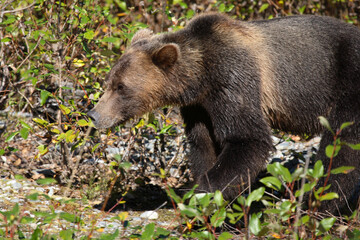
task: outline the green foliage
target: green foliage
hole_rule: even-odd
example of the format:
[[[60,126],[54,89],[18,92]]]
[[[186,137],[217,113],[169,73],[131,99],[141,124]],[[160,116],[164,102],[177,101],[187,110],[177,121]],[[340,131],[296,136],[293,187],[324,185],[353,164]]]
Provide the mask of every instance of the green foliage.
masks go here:
[[[0,157],[18,152],[15,144],[17,140],[47,139],[37,143],[35,161],[43,159],[53,149],[61,149],[62,168],[70,173],[77,168],[74,159],[80,159],[86,145],[90,155],[94,158],[107,159],[104,153],[105,143],[96,136],[91,137],[85,131],[94,125],[84,114],[100,97],[105,76],[115,61],[123,52],[135,32],[140,28],[149,27],[156,32],[181,29],[189,19],[198,13],[210,10],[222,12],[244,20],[262,18],[266,19],[282,15],[305,14],[331,14],[358,25],[357,1],[330,1],[324,4],[318,1],[242,1],[199,1],[197,5],[189,1],[177,0],[169,1],[163,6],[164,1],[123,1],[119,0],[49,1],[42,0],[28,1],[4,1],[0,6],[1,10],[0,27],[0,65],[4,67],[0,75],[0,110],[10,109],[10,112],[32,112],[34,116],[31,122],[17,117],[0,138]],[[170,187],[166,190],[175,205],[180,227],[178,235],[184,238],[211,239],[233,239],[238,234],[246,238],[270,236],[274,238],[287,238],[295,231],[293,225],[297,208],[302,207],[299,199],[304,193],[311,194],[309,214],[300,215],[296,226],[300,226],[313,238],[326,238],[334,233],[335,217],[318,219],[314,213],[318,204],[338,197],[337,193],[327,192],[330,186],[318,186],[318,182],[329,174],[346,174],[354,169],[346,166],[327,171],[321,161],[317,161],[312,169],[305,170],[302,166],[293,173],[279,163],[267,165],[268,175],[260,180],[268,189],[261,187],[239,197],[231,205],[223,199],[221,192],[196,194],[194,188],[180,197]],[[56,206],[67,202],[56,200],[45,194],[34,193],[27,196],[28,202],[50,199],[55,203],[46,211],[37,211],[28,216],[23,215],[24,208],[16,204],[5,211],[0,212],[0,237],[8,239],[72,239],[79,236],[79,228],[85,224],[80,214],[55,211]],[[176,134],[177,123],[170,121],[164,113],[145,115],[134,123],[131,129],[133,136],[139,136],[151,128],[158,140]],[[124,180],[131,164],[123,155],[115,155],[108,164],[111,173],[106,183],[93,182],[88,191],[99,191],[98,195],[88,193],[95,198],[118,179]],[[171,231],[151,224],[132,228],[133,232],[126,236],[141,239],[163,239],[172,237]],[[325,149],[327,157],[335,160],[344,145],[356,150],[360,150],[360,144],[350,144],[337,139]],[[79,226],[64,229],[53,235],[46,232],[48,226],[62,220]],[[335,136],[354,123],[345,123],[335,130],[325,118],[320,117],[320,123]],[[98,239],[117,239],[124,236],[122,230],[117,230],[112,233],[99,234]],[[234,233],[227,231],[224,227],[227,221],[235,225],[242,222],[245,228]],[[344,234],[350,239],[359,239],[360,231],[349,227]],[[265,207],[264,213],[253,213],[249,210],[260,201]],[[113,131],[108,131],[104,134],[109,143],[118,140]],[[280,201],[272,198],[269,189],[288,197]],[[38,184],[55,184],[55,179],[37,179]],[[307,182],[294,192],[292,187],[304,178]],[[160,169],[160,178],[166,182],[167,170]],[[125,224],[127,217],[125,213],[115,218]],[[357,211],[347,221],[357,222]],[[81,239],[93,239],[90,232]],[[64,176],[62,180],[68,180],[71,176]],[[49,110],[55,105],[55,113]],[[30,223],[38,223],[34,229]],[[160,27],[159,19],[164,19]],[[119,126],[117,132],[125,126]]]

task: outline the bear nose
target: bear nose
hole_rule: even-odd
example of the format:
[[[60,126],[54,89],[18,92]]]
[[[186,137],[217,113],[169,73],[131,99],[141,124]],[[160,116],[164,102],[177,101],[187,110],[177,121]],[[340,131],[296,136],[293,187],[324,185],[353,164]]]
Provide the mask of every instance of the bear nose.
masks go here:
[[[99,120],[100,114],[94,110],[92,110],[88,112],[87,114],[88,118],[89,116],[95,125],[97,124],[95,123]]]

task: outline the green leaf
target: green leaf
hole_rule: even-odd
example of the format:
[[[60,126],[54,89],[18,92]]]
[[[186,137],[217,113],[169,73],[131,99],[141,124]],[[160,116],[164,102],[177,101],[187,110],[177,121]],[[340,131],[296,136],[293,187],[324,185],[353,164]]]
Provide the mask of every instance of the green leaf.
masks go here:
[[[105,49],[107,50],[102,50],[101,49],[100,54],[107,57],[115,56],[114,55],[116,56],[117,54],[111,50]],[[95,99],[96,101],[96,98]]]
[[[26,178],[25,177],[21,175],[17,174],[13,177],[17,180],[21,180]]]
[[[20,134],[22,138],[26,140],[28,137],[29,133],[29,129],[27,128],[23,128],[20,130]]]
[[[45,67],[52,72],[56,72],[55,69],[54,65],[50,64],[44,64]],[[47,90],[42,90],[45,91]]]
[[[251,232],[255,235],[258,235],[260,233],[261,229],[261,225],[260,220],[256,213],[253,213],[251,216],[249,223],[249,228]]]
[[[12,209],[12,210],[9,211],[9,213],[15,216],[19,215],[20,210],[19,205],[17,202]]]
[[[352,166],[341,166],[343,167],[339,167],[331,170],[331,174],[339,174],[341,173],[346,174],[354,170],[356,168]]]
[[[128,169],[133,165],[129,162],[123,162],[119,164],[119,167],[123,169]]]
[[[159,239],[159,238],[161,239],[165,239],[169,236],[171,232],[170,231],[160,227],[157,227],[156,232],[154,236],[154,238]]]
[[[326,128],[334,135],[335,135],[335,134],[330,125],[328,121],[325,117],[321,116],[319,117],[320,123],[320,124]]]
[[[301,220],[301,224],[306,224],[308,221],[309,223],[310,217],[309,215],[306,215],[302,217]]]
[[[220,209],[215,212],[211,217],[210,222],[211,220],[211,225],[215,227],[220,227],[224,223],[226,216],[226,210],[224,207]]]
[[[73,238],[73,234],[74,234],[73,230],[69,229],[65,230],[60,231],[59,235],[61,239],[66,240],[72,240]]]
[[[223,202],[223,196],[221,192],[222,191],[217,190],[214,195],[214,201],[217,206],[222,206]]]
[[[281,181],[278,178],[271,176],[267,177],[265,177],[260,180],[260,182],[261,182],[266,186],[272,188],[276,190],[280,190],[282,185]]]
[[[14,132],[9,135],[5,140],[5,142],[8,142],[12,140],[19,132],[17,131],[18,132]]]
[[[41,106],[43,106],[45,104],[48,98],[51,94],[51,93],[45,90],[41,90],[40,96],[41,100],[41,104],[40,102]]]
[[[315,181],[311,183],[308,183],[304,184],[303,189],[304,193],[306,193],[310,191],[315,187],[317,182]],[[298,190],[295,192],[295,196],[298,197],[299,197],[301,192],[302,191]]]
[[[266,10],[269,6],[269,4],[267,3],[265,3],[260,7],[259,12],[260,13]]]
[[[27,195],[26,198],[33,201],[39,200],[38,199],[39,194],[37,193],[32,193],[34,194]]]
[[[42,126],[46,126],[50,123],[45,120],[38,118],[33,118],[32,120],[38,124]]]
[[[31,217],[24,216],[23,218],[22,216],[20,223],[23,224],[27,224],[36,222],[36,219]],[[19,236],[19,239],[26,239],[24,236],[22,237]]]
[[[340,145],[336,145],[335,149],[334,151],[334,146],[332,145],[328,145],[325,150],[326,155],[328,158],[335,157],[337,156],[341,148],[341,146]]]
[[[73,214],[72,214],[65,212],[61,212],[59,216],[60,218],[72,223],[76,223],[80,221],[79,217]]]
[[[63,112],[64,113],[67,115],[72,111],[67,107],[62,104],[60,104],[60,108]]]
[[[74,132],[73,130],[68,130],[65,134],[65,138],[66,142],[70,143],[74,142],[74,141],[76,138],[78,134],[78,132]]]
[[[291,183],[292,182],[292,178],[289,170],[278,162],[274,162],[276,163],[270,164],[267,167],[268,172],[274,176],[279,178],[281,176],[287,183]]]
[[[106,37],[104,38],[100,41],[114,43],[122,41],[121,40],[121,38],[113,37]]]
[[[259,187],[261,188],[256,189],[250,193],[246,200],[246,206],[251,206],[251,203],[254,201],[259,201],[262,197],[265,191],[265,188],[263,187]]]
[[[303,14],[306,9],[306,5],[302,6],[299,10],[299,13],[302,14]]]
[[[181,204],[181,199],[170,186],[167,191],[168,196],[175,201],[175,203],[179,204],[180,202]]]
[[[92,153],[97,149],[100,144],[101,143],[98,143],[92,148],[91,153]]]
[[[211,197],[214,195],[211,193],[196,193],[191,199],[189,205],[193,206],[197,205],[197,203],[201,205],[203,208],[207,207],[210,203]]]
[[[90,40],[92,40],[94,38],[95,34],[93,30],[90,30],[84,33],[84,38]]]
[[[155,232],[155,223],[151,223],[146,225],[144,231],[141,236],[140,239],[146,240],[150,240],[152,239]]]
[[[127,6],[126,5],[126,1],[115,1],[119,7],[119,9],[120,7],[123,11],[128,12]]]
[[[191,190],[186,192],[183,197],[182,200],[183,202],[193,196],[195,190],[198,186],[196,183]]]
[[[315,193],[316,194],[318,195],[322,192],[326,191],[330,188],[331,184],[327,184],[325,187],[321,187],[316,190]]]
[[[110,234],[102,234],[98,240],[114,240],[118,239],[120,233],[119,229],[116,229],[114,233]]]
[[[348,240],[355,240],[360,239],[360,231],[359,229],[355,229],[351,230],[348,229],[346,232],[346,236],[350,239]],[[354,213],[356,212],[355,210]]]
[[[15,22],[17,20],[15,16],[13,15],[7,15],[7,19],[2,22],[1,24],[4,25],[11,24]]]
[[[11,40],[11,39],[6,37],[7,38],[2,38],[1,41],[3,43],[12,41]]]
[[[45,179],[40,179],[36,180],[37,183],[41,185],[49,185],[54,183],[58,183],[57,182],[55,179],[51,178],[43,178]]]
[[[83,15],[81,17],[80,23],[83,25],[87,24],[90,20],[87,16]]]
[[[159,134],[164,134],[168,132],[168,130],[170,130],[171,129],[173,125],[169,124],[171,125],[168,125],[162,128]]]
[[[354,122],[346,122],[342,124],[340,128],[340,130],[342,130],[354,124]]]
[[[326,218],[321,220],[319,224],[318,231],[316,234],[317,236],[330,230],[334,223],[335,223],[336,219],[337,218],[332,217],[330,218]]]
[[[29,129],[33,129],[29,126],[31,125],[29,125],[23,121],[21,119],[20,121],[21,125],[25,128]]]
[[[81,119],[77,122],[77,126],[78,125],[81,127],[88,126],[89,124],[85,119]]]
[[[236,5],[231,4],[226,8],[226,12],[229,12],[233,10],[235,6]]]
[[[313,170],[313,177],[316,178],[321,178],[324,174],[324,168],[322,163],[319,159],[315,164]]]
[[[360,143],[358,144],[351,144],[347,143],[345,144],[354,150],[360,150]]]
[[[41,145],[37,147],[39,151],[40,155],[43,155],[47,153],[48,151],[48,149],[45,145]]]
[[[199,218],[200,216],[200,214],[196,208],[194,208],[187,206],[186,205],[182,203],[178,203],[178,206],[182,214],[183,214],[190,218],[198,216]],[[198,219],[201,220],[201,219],[202,218]]]
[[[339,198],[338,194],[333,192],[329,192],[331,193],[327,193],[323,195],[319,198],[320,201],[331,200],[337,198]]]
[[[38,228],[38,225],[37,227],[32,234],[30,240],[37,240],[41,239],[41,237],[43,234],[42,230]]]
[[[224,3],[221,3],[218,8],[219,13],[220,12],[224,12],[226,7]]]
[[[232,239],[234,236],[228,232],[223,232],[219,235],[218,240],[225,240]]]

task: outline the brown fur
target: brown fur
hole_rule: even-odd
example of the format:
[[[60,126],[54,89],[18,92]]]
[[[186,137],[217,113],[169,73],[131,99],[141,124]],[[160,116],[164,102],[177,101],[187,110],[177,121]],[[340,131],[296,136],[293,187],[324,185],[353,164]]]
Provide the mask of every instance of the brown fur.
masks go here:
[[[174,33],[154,35],[148,30],[142,30],[135,35],[130,47],[114,66],[108,76],[109,87],[97,106],[89,114],[97,127],[109,127],[120,121],[124,121],[163,105],[180,105],[191,150],[189,156],[193,173],[202,191],[221,189],[226,197],[235,197],[244,183],[248,186],[247,177],[250,172],[250,183],[254,181],[259,171],[263,169],[269,156],[269,152],[272,148],[270,127],[297,133],[317,134],[323,131],[317,117],[321,115],[329,117],[332,125],[338,128],[343,121],[355,121],[355,125],[345,131],[341,138],[352,143],[360,142],[360,30],[350,25],[331,18],[311,16],[301,16],[253,22],[239,22],[218,14],[205,14],[193,19],[186,28]],[[335,191],[344,192],[346,199],[351,196],[360,175],[360,152],[345,150],[337,157],[335,165],[353,165],[358,169],[345,176],[336,176],[329,179]],[[319,157],[327,166],[329,162],[324,153],[325,147],[332,142],[332,137],[325,131],[319,151]],[[341,205],[340,201],[334,201],[326,206],[333,209],[335,203]],[[339,182],[342,189],[335,187],[335,180]]]

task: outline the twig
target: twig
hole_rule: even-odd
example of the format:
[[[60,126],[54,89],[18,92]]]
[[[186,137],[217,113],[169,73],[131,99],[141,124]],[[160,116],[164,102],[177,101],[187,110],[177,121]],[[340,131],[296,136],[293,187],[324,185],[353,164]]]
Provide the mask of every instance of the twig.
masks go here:
[[[301,212],[301,207],[304,195],[304,187],[306,179],[305,176],[303,176],[301,182],[301,186],[299,199],[297,205],[295,221],[295,229],[294,234],[297,234],[298,236],[298,222],[300,218]],[[311,156],[307,155],[305,161],[304,173],[305,175],[307,171],[309,166],[310,161],[310,157]]]
[[[346,203],[346,205],[351,212],[352,210],[350,206],[347,198],[345,194],[342,190],[342,188],[337,180],[336,182],[335,180],[336,185],[337,183],[338,188],[343,196],[344,196],[344,199]],[[339,212],[340,214],[340,211]]]
[[[32,109],[34,109],[33,105],[32,104],[28,98],[14,85],[10,79],[9,78],[9,82],[11,86],[15,89],[16,89],[17,92],[25,99]]]
[[[235,181],[238,177],[238,175],[236,175],[231,181],[227,183],[227,185],[220,191],[223,192],[227,189],[225,188],[228,188],[231,183]]]
[[[64,193],[64,196],[67,196],[68,190],[69,190],[74,178],[78,168],[81,158],[82,155],[84,151],[84,148],[85,144],[83,144],[80,149],[79,156],[78,154],[77,159],[71,175],[69,181],[67,185],[67,187]],[[87,131],[84,137],[85,141],[89,136],[91,132],[92,128],[93,127],[88,127]]]
[[[6,0],[1,6],[1,11],[5,9],[8,5],[14,2],[16,0],[13,0],[9,1],[7,2]]]
[[[279,201],[282,199],[273,194],[269,192],[265,191],[264,193]]]
[[[36,45],[30,53],[30,54],[27,55],[27,56],[20,64],[15,70],[15,72],[18,72],[20,68],[27,60],[33,53],[40,43],[40,42],[42,38],[41,35],[38,40]]]
[[[341,132],[341,130],[338,130],[335,135],[334,138],[333,145],[333,149],[330,159],[327,171],[327,176],[325,180],[321,194],[319,196],[321,197],[323,195],[324,191],[329,179],[330,178],[332,165],[333,159],[334,158],[337,145],[337,138],[338,136]]]
[[[296,199],[293,193],[289,187],[287,186],[286,182],[282,179],[281,178],[281,182],[284,187],[288,193],[289,193],[290,197],[291,200],[295,200]]]
[[[164,25],[166,13],[166,0],[162,0],[162,12],[161,27],[161,31],[162,33],[164,29]]]
[[[37,1],[34,1],[33,3],[28,6],[25,6],[27,7],[12,10],[2,11],[0,14],[1,15],[9,13],[12,13],[25,10],[29,8],[30,8],[35,5]]]

